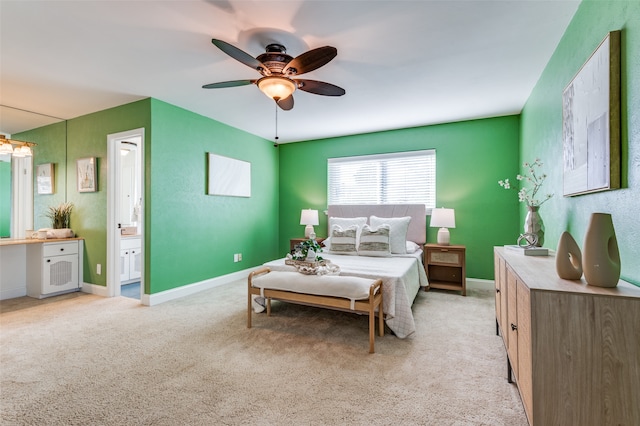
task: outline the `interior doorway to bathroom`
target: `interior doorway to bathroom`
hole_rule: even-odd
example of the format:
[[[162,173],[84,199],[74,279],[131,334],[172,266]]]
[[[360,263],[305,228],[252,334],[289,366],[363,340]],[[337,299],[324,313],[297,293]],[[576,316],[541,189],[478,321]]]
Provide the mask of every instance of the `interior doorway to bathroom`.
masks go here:
[[[141,300],[144,295],[144,152],[144,129],[136,129],[107,136],[109,165],[108,178],[107,205],[108,215],[107,258],[107,291],[109,296],[119,296],[134,297]]]

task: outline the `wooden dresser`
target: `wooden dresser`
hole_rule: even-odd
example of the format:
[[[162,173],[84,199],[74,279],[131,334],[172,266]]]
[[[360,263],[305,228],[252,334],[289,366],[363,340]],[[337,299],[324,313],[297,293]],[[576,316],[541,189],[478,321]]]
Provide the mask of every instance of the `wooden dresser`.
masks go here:
[[[495,247],[496,317],[497,327],[504,341],[508,356],[508,378],[513,371],[529,423],[535,425],[637,425],[640,421],[640,288],[620,280],[616,288],[602,288],[587,285],[585,280],[573,281],[560,279],[555,272],[555,256],[525,256],[509,249]]]

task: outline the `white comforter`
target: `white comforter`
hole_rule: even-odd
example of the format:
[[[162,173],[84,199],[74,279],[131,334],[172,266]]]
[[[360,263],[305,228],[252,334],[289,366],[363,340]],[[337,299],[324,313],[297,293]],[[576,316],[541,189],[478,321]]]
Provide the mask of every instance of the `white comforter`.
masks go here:
[[[402,255],[395,255],[391,257],[375,257],[336,255],[322,252],[322,257],[332,262],[340,267],[340,275],[361,277],[373,279],[383,279],[383,292],[384,296],[383,309],[386,315],[386,323],[398,338],[406,338],[415,332],[415,323],[412,313],[411,306],[420,288],[428,285],[426,274],[421,260],[422,256],[422,250],[412,254]],[[284,259],[279,259],[264,264],[274,271],[295,271],[294,267],[285,264]]]

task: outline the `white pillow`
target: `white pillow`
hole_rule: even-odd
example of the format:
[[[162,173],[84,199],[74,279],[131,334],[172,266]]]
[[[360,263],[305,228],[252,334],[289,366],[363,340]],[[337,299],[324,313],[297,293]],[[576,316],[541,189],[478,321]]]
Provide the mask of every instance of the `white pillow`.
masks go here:
[[[372,227],[377,228],[384,224],[388,224],[390,227],[390,249],[392,254],[406,254],[406,237],[409,224],[411,220],[411,216],[388,218],[382,218],[374,216],[371,216],[369,222]]]
[[[358,248],[358,255],[365,256],[369,256],[386,257],[391,255],[389,243],[389,238],[390,230],[389,226],[385,224],[377,228],[372,228],[368,225],[364,225],[361,232],[359,245]]]
[[[344,229],[338,225],[333,225],[330,236],[331,240],[330,249],[330,253],[346,255],[357,255],[356,237],[358,228],[357,225],[352,225]]]
[[[329,236],[322,241],[322,245],[328,249],[329,250],[330,250],[331,242],[331,237]]]
[[[356,235],[356,250],[358,245],[360,234],[362,228],[367,222],[367,218],[365,217],[346,218],[336,217],[329,217],[329,236],[331,236],[331,232],[333,229],[334,225],[337,225],[344,229],[350,226],[355,225],[358,227]]]
[[[406,241],[406,252],[409,253],[413,253],[417,252],[420,248],[420,246],[414,242],[412,241]]]

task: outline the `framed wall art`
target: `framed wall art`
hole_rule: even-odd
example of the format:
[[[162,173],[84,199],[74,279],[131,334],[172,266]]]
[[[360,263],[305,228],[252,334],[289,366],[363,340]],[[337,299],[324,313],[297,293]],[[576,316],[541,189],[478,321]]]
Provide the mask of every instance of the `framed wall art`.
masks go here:
[[[96,157],[90,157],[86,158],[77,159],[77,189],[79,193],[88,192],[97,192],[97,186],[96,163]]]
[[[37,194],[53,194],[55,191],[55,186],[54,163],[44,163],[36,166],[36,172]]]
[[[620,188],[620,140],[621,136],[620,113],[620,31],[613,31],[608,34],[563,92],[563,196],[571,196],[600,191]]]
[[[232,196],[241,197],[251,197],[251,163],[244,161],[214,154],[208,152],[208,189],[207,194],[212,195]]]

